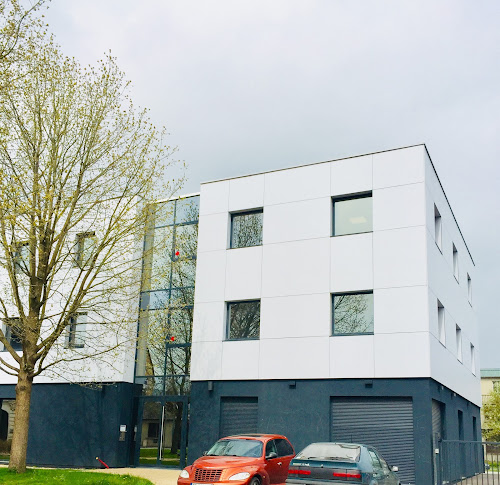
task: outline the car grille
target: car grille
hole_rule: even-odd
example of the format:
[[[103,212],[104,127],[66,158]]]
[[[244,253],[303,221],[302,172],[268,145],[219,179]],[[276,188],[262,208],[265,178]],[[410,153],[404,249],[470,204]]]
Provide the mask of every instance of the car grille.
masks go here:
[[[194,480],[201,482],[212,482],[219,481],[223,469],[204,469],[196,468],[195,473]]]

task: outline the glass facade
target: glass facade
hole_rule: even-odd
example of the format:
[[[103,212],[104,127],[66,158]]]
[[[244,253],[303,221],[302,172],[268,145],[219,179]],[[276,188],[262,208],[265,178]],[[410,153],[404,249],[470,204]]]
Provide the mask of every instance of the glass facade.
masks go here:
[[[141,292],[139,326],[139,338],[136,368],[136,383],[143,385],[142,395],[186,395],[190,392],[189,372],[193,313],[199,205],[199,196],[194,196],[158,203],[151,207],[150,223],[144,241],[143,275]]]

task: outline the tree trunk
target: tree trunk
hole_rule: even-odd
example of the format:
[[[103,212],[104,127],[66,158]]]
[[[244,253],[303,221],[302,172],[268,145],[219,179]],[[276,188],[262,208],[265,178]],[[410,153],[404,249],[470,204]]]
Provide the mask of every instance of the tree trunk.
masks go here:
[[[14,428],[9,465],[9,469],[23,474],[26,470],[26,459],[28,439],[31,393],[33,378],[29,377],[21,370],[18,376],[18,382],[16,386],[16,403],[14,424]]]

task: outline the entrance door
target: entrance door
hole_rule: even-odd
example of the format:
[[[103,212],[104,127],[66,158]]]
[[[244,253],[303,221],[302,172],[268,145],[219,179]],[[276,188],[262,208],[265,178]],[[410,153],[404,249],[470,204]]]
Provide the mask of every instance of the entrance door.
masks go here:
[[[188,407],[187,396],[173,396],[157,397],[150,396],[139,398],[139,408],[135,448],[135,457],[134,462],[135,466],[163,466],[177,468],[184,468],[186,460]]]

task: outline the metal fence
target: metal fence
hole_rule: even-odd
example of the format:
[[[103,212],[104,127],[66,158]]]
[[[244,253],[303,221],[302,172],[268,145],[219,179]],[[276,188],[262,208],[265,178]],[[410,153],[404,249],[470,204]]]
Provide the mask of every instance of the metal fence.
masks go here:
[[[456,440],[439,440],[436,452],[436,477],[435,484],[440,485],[454,484],[463,485],[500,485],[500,442],[494,442],[462,441]]]

